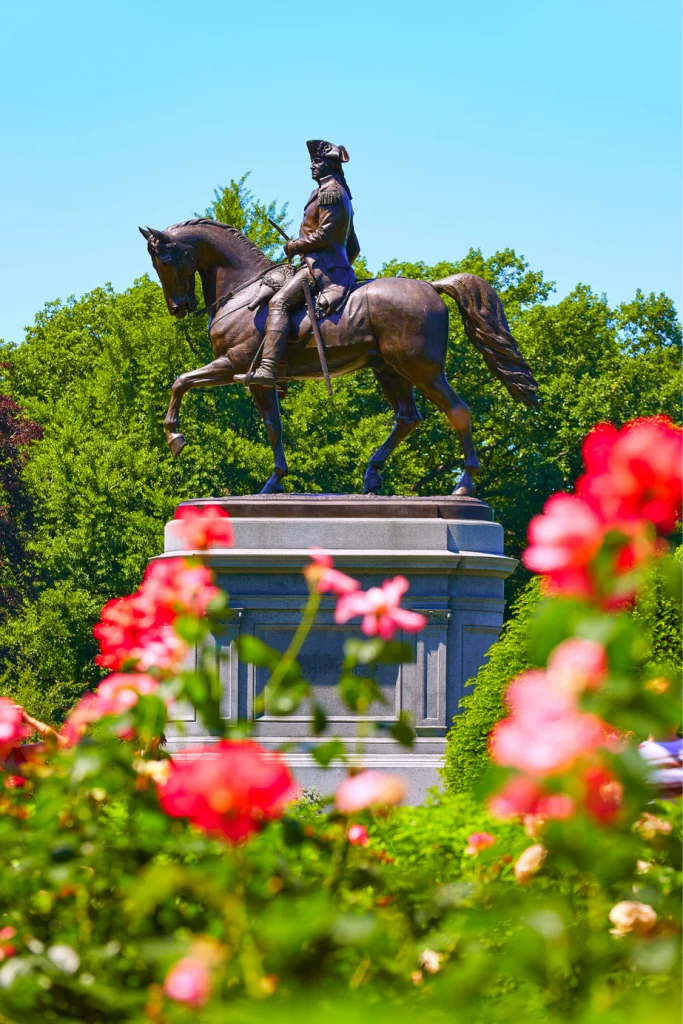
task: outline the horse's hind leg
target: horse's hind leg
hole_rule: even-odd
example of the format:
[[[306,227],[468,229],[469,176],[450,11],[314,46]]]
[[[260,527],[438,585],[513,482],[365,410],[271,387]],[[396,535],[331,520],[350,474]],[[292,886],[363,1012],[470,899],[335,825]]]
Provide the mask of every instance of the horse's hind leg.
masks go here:
[[[364,493],[378,493],[383,479],[380,471],[389,456],[395,449],[415,428],[422,419],[415,402],[413,387],[410,381],[385,363],[380,367],[372,370],[385,396],[396,413],[394,426],[388,438],[372,456],[368,464],[364,478]]]
[[[282,426],[277,389],[251,383],[250,389],[265,425],[268,437],[274,456],[275,464],[273,473],[262,489],[262,494],[281,493],[284,489],[281,484],[281,479],[289,472],[286,460],[282,438]]]
[[[474,496],[476,489],[473,478],[481,469],[472,437],[469,407],[452,389],[442,370],[438,370],[434,374],[427,377],[423,375],[414,381],[424,395],[442,410],[459,436],[465,460],[464,471],[453,492],[457,495]]]

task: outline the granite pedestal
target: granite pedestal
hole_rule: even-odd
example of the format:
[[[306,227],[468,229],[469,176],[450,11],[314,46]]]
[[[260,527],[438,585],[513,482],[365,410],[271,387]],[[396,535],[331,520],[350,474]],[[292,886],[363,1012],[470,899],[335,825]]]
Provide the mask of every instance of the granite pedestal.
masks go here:
[[[410,803],[422,800],[428,788],[438,783],[447,732],[467,684],[481,666],[503,623],[503,585],[517,563],[503,554],[503,531],[486,504],[473,498],[447,497],[414,498],[332,495],[271,495],[250,497],[196,500],[185,504],[219,503],[232,515],[236,546],[209,551],[207,559],[237,614],[210,638],[223,686],[223,712],[227,719],[254,718],[254,699],[267,681],[266,671],[240,662],[234,641],[240,632],[249,633],[284,652],[298,623],[308,593],[302,573],[312,546],[322,547],[333,556],[336,567],[359,579],[365,589],[399,573],[407,577],[411,587],[402,604],[427,616],[427,626],[416,638],[416,662],[399,666],[381,666],[377,678],[388,703],[369,708],[367,720],[391,723],[403,709],[412,713],[418,735],[412,752],[400,746],[385,731],[365,742],[364,765],[399,773],[408,780]],[[335,687],[341,666],[344,638],[361,635],[355,622],[341,627],[333,623],[334,598],[324,597],[319,617],[298,658],[316,698],[328,710],[329,732],[354,745],[358,719],[342,704]],[[298,740],[303,744],[286,756],[301,785],[329,793],[340,782],[345,770],[341,762],[323,771],[309,754],[312,744],[328,740],[309,737],[310,715],[305,705],[290,717],[256,716],[254,735],[267,748]],[[177,708],[174,717],[183,726],[169,728],[169,749],[179,756],[192,744],[209,739],[191,709]],[[176,523],[166,526],[164,558],[184,552]]]

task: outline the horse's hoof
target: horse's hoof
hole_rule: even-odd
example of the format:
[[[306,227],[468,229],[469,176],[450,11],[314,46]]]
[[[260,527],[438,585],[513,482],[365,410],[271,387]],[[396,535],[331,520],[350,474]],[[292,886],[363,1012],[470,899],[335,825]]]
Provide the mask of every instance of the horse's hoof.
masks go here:
[[[464,496],[473,497],[476,492],[476,488],[469,471],[465,470],[452,494],[456,496]]]
[[[167,433],[167,442],[173,456],[176,457],[180,454],[186,443],[185,437],[180,433]]]
[[[366,472],[364,479],[364,485],[363,494],[378,494],[379,491],[383,482],[383,476],[379,473],[373,470]]]
[[[271,494],[284,493],[284,489],[277,477],[273,476],[267,481],[260,494]]]

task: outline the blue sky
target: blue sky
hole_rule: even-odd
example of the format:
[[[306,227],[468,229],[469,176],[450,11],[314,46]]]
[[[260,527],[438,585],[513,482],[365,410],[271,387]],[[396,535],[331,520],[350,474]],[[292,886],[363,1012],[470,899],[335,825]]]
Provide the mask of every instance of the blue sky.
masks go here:
[[[206,208],[215,187],[252,169],[251,186],[262,199],[288,200],[296,216],[310,188],[305,139],[320,136],[347,146],[359,241],[372,269],[387,259],[457,259],[475,245],[487,254],[510,245],[557,283],[559,296],[584,281],[616,303],[631,298],[637,287],[681,297],[681,208],[680,13],[678,0],[545,0],[447,0],[346,0],[342,3],[312,3],[151,0],[25,2],[4,5],[0,35],[0,93],[4,100],[0,146],[0,337],[16,341],[46,300],[82,293],[109,280],[119,290],[151,268],[137,225],[167,226]]]

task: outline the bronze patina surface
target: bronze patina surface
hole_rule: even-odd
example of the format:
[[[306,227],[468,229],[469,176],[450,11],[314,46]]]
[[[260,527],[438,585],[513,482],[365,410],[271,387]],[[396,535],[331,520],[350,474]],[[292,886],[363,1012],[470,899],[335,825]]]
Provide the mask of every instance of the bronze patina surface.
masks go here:
[[[288,469],[283,445],[278,389],[293,379],[321,379],[324,373],[307,311],[301,308],[306,280],[317,293],[317,312],[329,375],[335,377],[370,367],[395,414],[393,430],[369,461],[364,478],[364,494],[377,494],[382,482],[381,471],[388,457],[422,420],[413,395],[415,387],[442,411],[459,437],[464,456],[464,471],[453,494],[466,497],[475,495],[474,477],[481,469],[474,445],[468,406],[452,389],[445,375],[448,340],[448,309],[440,295],[453,299],[459,310],[467,336],[482,355],[491,373],[500,380],[514,399],[532,407],[538,404],[537,384],[510,331],[500,297],[486,281],[472,274],[458,274],[433,282],[403,278],[383,278],[357,283],[351,266],[360,249],[353,225],[351,196],[342,166],[349,158],[345,149],[320,140],[308,142],[312,174],[318,185],[307,202],[299,237],[286,243],[286,259],[299,255],[306,264],[295,270],[290,263],[272,261],[236,228],[203,217],[159,230],[141,227],[171,315],[179,320],[196,311],[195,276],[198,272],[210,317],[209,335],[215,358],[206,366],[182,374],[173,384],[171,401],[164,423],[167,441],[175,456],[186,444],[178,423],[182,398],[192,388],[222,386],[245,378],[261,362],[249,385],[262,417],[274,455],[274,471],[262,490],[264,494],[280,493]]]

